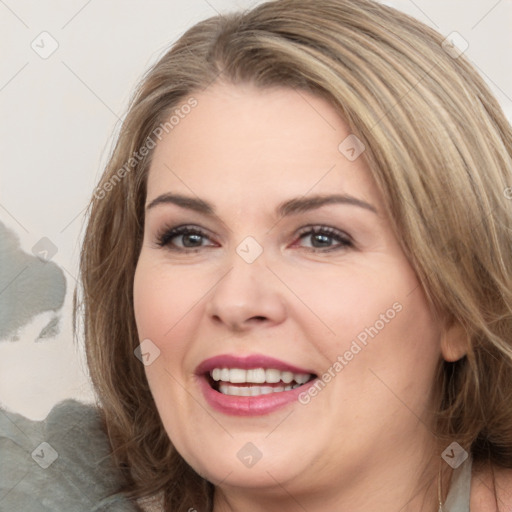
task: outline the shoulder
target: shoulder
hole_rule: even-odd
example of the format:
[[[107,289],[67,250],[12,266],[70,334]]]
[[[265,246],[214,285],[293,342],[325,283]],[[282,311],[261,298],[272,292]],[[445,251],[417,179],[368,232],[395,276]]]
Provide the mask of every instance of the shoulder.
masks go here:
[[[475,466],[472,474],[470,508],[472,512],[507,512],[512,510],[512,468],[505,468],[494,465],[492,466],[488,465],[486,466]]]
[[[112,463],[109,439],[104,431],[101,410],[94,405],[81,403],[74,400],[67,400],[56,405],[43,421],[33,421],[18,414],[1,410],[0,419],[0,457],[4,470],[0,485],[0,494],[6,496],[13,509],[27,512],[59,510],[89,511],[103,503],[106,498],[118,490],[123,481],[121,474]],[[107,510],[135,510],[127,503],[117,499],[115,504]]]

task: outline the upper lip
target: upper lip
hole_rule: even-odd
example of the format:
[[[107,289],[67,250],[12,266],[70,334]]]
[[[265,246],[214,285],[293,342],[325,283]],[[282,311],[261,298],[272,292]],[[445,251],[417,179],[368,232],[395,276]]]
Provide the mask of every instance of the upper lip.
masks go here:
[[[228,368],[251,369],[257,368],[274,369],[282,371],[288,371],[293,373],[310,374],[314,374],[314,372],[262,354],[239,355],[229,354],[222,354],[207,359],[201,362],[196,369],[196,374],[201,375],[209,372],[216,368]]]

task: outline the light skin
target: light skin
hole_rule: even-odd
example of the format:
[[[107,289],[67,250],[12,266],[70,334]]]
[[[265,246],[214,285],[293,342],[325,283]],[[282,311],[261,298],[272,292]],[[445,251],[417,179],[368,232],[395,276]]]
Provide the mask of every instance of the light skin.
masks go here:
[[[285,88],[262,90],[251,86],[217,83],[195,96],[199,105],[156,145],[148,178],[144,240],[134,279],[134,305],[139,338],[152,340],[161,354],[145,371],[165,429],[176,448],[193,468],[216,485],[215,511],[359,511],[436,510],[439,455],[444,448],[436,444],[429,415],[436,364],[442,358],[453,360],[463,356],[455,329],[441,337],[442,328],[432,311],[384,211],[383,203],[363,155],[351,163],[337,148],[351,131],[329,103],[314,95]],[[269,414],[248,417],[228,415],[211,408],[200,391],[195,369],[204,359],[221,354],[264,354],[323,375],[349,348],[360,332],[371,326],[397,302],[403,307],[343,368],[307,406],[295,402]],[[350,200],[283,216],[275,212],[279,205],[291,199],[335,194],[353,197],[369,206]],[[207,201],[215,212],[212,216],[158,198],[170,193]],[[236,254],[237,246],[250,235],[264,250],[252,264]],[[189,225],[204,235],[168,237],[166,246],[157,245],[158,235],[170,227]],[[246,443],[254,444],[263,457],[248,469],[236,455]],[[305,234],[307,227],[335,229],[349,245],[329,233]],[[443,472],[445,490],[449,486],[450,472]]]

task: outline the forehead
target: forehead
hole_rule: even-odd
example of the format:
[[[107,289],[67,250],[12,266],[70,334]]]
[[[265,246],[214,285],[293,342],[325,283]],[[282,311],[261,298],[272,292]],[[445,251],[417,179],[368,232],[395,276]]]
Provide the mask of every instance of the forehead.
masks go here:
[[[357,193],[362,198],[377,203],[378,197],[363,157],[351,161],[338,146],[349,137],[353,137],[348,126],[327,100],[307,92],[286,88],[263,89],[248,85],[214,84],[203,92],[192,95],[197,104],[191,109],[186,109],[173,120],[175,124],[156,146],[148,178],[148,200],[164,192],[173,191],[216,198],[242,204],[252,198],[265,202],[282,200],[283,194],[299,196],[309,193]]]

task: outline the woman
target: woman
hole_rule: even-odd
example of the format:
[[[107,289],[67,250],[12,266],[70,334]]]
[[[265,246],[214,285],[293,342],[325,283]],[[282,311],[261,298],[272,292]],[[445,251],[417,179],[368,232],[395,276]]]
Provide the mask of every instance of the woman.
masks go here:
[[[81,260],[83,314],[88,361],[116,464],[127,480],[122,492],[148,510],[184,511],[335,510],[365,511],[510,510],[512,506],[512,272],[511,239],[512,131],[497,103],[463,55],[438,34],[400,12],[367,0],[278,0],[241,14],[211,18],[192,27],[146,75],[133,99],[108,166],[93,196]]]

